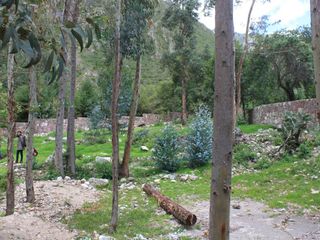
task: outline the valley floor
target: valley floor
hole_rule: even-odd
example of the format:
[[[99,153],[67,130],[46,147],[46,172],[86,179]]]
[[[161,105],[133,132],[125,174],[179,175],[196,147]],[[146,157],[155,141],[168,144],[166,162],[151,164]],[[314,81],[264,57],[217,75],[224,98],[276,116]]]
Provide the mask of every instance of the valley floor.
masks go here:
[[[55,180],[51,181],[39,181],[35,182],[36,200],[34,204],[25,203],[25,189],[24,184],[17,185],[16,196],[16,212],[14,215],[0,218],[0,240],[14,240],[18,239],[33,240],[41,239],[54,240],[62,240],[77,239],[77,237],[84,234],[75,230],[70,230],[67,225],[62,223],[72,215],[77,209],[81,208],[83,204],[98,201],[102,194],[107,194],[93,188],[84,186],[79,180],[74,180],[62,181]],[[276,240],[282,240],[299,239],[307,240],[320,239],[320,215],[307,215],[295,216],[283,209],[272,209],[261,203],[250,200],[232,200],[231,223],[231,239],[236,240],[252,240],[256,239],[267,240],[271,239]],[[195,227],[188,229],[182,229],[154,239],[207,239],[208,229],[208,221],[209,201],[198,201],[191,205],[184,205],[198,216],[198,222]],[[170,224],[179,228],[179,223],[170,218]],[[143,239],[143,233],[137,233],[137,239]],[[2,211],[6,207],[3,200],[0,205]],[[155,205],[155,212],[162,212]],[[97,240],[100,235],[95,235]],[[124,237],[116,239],[128,239]]]

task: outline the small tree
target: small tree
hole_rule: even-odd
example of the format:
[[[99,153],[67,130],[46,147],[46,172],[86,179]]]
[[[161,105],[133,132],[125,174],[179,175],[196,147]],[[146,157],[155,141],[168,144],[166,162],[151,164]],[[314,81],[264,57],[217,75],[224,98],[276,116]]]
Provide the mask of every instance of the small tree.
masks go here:
[[[195,117],[190,125],[190,132],[187,139],[187,150],[189,166],[193,168],[204,165],[209,162],[212,158],[212,141],[213,127],[212,123],[211,114],[206,107],[201,106],[198,110]]]
[[[155,160],[156,165],[159,169],[171,172],[174,172],[178,169],[179,165],[178,152],[179,148],[178,143],[178,135],[175,129],[172,125],[167,125],[163,130],[161,134],[156,140],[155,142],[153,156]]]
[[[293,112],[286,112],[284,116],[281,129],[282,135],[284,142],[282,146],[280,146],[279,150],[284,147],[286,151],[290,152],[298,148],[301,143],[301,136],[303,132],[303,131],[307,129],[307,125],[308,123],[311,119],[310,115],[301,112],[297,113]]]

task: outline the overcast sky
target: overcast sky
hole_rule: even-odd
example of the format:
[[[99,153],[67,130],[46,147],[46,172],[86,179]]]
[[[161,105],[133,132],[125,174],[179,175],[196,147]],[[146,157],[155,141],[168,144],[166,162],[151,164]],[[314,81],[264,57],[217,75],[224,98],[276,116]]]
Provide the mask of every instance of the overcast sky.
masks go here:
[[[267,14],[270,18],[271,22],[281,21],[276,28],[270,29],[270,31],[283,28],[292,29],[296,28],[299,26],[307,25],[310,26],[310,0],[272,0],[268,3],[263,4],[261,0],[257,0],[252,15],[252,21],[258,20],[262,16]],[[239,6],[234,8],[234,19],[235,31],[239,33],[244,33],[248,13],[252,0],[243,0],[243,3]],[[200,17],[200,22],[204,23],[209,29],[214,29],[215,24],[214,21],[214,11],[212,11],[212,16],[204,17],[202,13]]]

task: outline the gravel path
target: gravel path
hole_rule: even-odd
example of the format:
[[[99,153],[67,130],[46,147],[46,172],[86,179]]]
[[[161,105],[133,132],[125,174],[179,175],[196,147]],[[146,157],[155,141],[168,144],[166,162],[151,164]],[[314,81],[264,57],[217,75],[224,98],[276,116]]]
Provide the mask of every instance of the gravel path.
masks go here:
[[[0,218],[0,240],[14,240],[18,239],[29,240],[69,240],[74,238],[77,234],[76,232],[72,232],[64,225],[60,222],[62,218],[69,216],[77,209],[81,208],[82,205],[87,202],[93,202],[99,199],[99,193],[93,188],[84,188],[80,181],[68,180],[70,181],[58,181],[41,181],[35,182],[35,189],[36,199],[35,203],[31,204],[25,202],[25,185],[23,184],[16,187],[16,206],[14,215]],[[0,211],[5,211],[5,202],[0,202]]]
[[[244,200],[242,201],[233,201],[232,205],[236,208],[232,208],[231,213],[231,240],[310,240],[320,240],[320,216],[293,216],[283,210],[273,210],[261,203],[250,200]],[[185,231],[181,235],[190,237],[193,239],[207,239],[208,231],[208,227],[209,201],[196,203],[191,206],[186,206],[187,209],[192,209],[192,212],[196,214],[198,218],[198,222],[199,226]]]

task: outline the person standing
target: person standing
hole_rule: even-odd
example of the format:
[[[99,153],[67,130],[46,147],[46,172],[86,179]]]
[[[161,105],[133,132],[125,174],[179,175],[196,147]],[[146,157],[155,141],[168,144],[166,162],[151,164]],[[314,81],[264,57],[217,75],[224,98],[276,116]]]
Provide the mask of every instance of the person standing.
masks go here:
[[[26,139],[24,135],[23,135],[21,131],[18,131],[17,134],[18,141],[17,144],[16,159],[16,163],[18,163],[19,161],[19,156],[20,154],[20,163],[24,162],[23,161],[23,152],[26,146]]]

